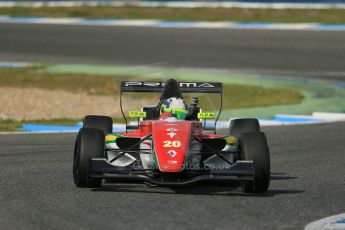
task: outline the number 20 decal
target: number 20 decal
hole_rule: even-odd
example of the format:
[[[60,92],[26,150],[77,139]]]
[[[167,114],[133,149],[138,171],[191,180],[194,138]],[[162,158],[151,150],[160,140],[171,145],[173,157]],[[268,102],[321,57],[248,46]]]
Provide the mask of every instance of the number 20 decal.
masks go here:
[[[167,147],[175,147],[176,148],[181,146],[181,142],[179,141],[164,141],[164,145],[162,146]]]

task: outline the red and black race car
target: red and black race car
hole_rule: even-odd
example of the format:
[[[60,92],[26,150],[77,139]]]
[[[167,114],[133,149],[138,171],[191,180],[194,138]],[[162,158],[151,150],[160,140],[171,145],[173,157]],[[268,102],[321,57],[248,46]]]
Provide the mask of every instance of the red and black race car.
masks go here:
[[[207,82],[177,82],[173,78],[164,83],[158,82],[121,82],[120,107],[125,120],[125,131],[113,134],[113,122],[111,117],[91,115],[84,117],[83,126],[78,133],[75,144],[73,168],[74,183],[79,187],[96,188],[102,186],[102,178],[112,182],[121,181],[141,181],[149,185],[162,186],[181,186],[190,185],[204,181],[220,181],[226,184],[232,181],[240,181],[244,191],[252,193],[261,193],[268,190],[270,178],[270,161],[269,150],[265,134],[261,132],[258,120],[251,118],[231,120],[230,126],[225,130],[225,134],[216,134],[216,128],[218,119],[221,112],[221,106],[219,113],[203,111],[200,107],[198,98],[193,98],[189,106],[184,102],[182,93],[219,94],[222,101],[222,84]],[[147,93],[160,92],[159,102],[154,106],[145,106],[138,111],[128,111],[129,118],[134,118],[137,122],[128,122],[123,110],[122,95],[125,92]]]

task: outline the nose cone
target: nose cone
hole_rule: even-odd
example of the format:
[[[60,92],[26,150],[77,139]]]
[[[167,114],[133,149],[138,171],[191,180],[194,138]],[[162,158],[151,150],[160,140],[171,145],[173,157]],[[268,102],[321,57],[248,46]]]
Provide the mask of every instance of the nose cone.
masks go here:
[[[156,156],[157,161],[160,171],[165,172],[179,172],[183,170],[186,156],[188,150],[191,131],[191,126],[190,121],[168,121],[160,120],[152,122],[152,133],[154,149]]]

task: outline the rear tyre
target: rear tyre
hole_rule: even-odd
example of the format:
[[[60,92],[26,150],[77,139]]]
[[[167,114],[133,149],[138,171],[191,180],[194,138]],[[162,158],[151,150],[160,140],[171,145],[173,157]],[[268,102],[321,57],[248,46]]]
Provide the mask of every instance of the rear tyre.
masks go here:
[[[240,138],[240,142],[241,156],[242,160],[253,160],[255,169],[255,174],[254,181],[247,181],[243,182],[243,190],[248,193],[262,193],[268,190],[270,179],[270,157],[269,150],[265,134],[261,132],[251,132],[242,134]]]
[[[105,135],[112,133],[113,129],[113,122],[111,117],[105,116],[92,115],[88,115],[87,117],[86,115],[83,121],[83,128],[91,128],[98,129],[103,131]]]
[[[73,167],[73,174],[74,182],[78,187],[97,188],[101,186],[102,178],[90,178],[88,173],[89,169],[89,160],[92,158],[104,158],[104,149],[105,137],[103,131],[98,129],[86,128],[81,128],[78,134],[75,145]]]
[[[243,119],[237,119],[231,120],[229,130],[229,134],[237,137],[244,133],[251,132],[260,132],[260,126],[258,120],[254,118],[247,118]]]

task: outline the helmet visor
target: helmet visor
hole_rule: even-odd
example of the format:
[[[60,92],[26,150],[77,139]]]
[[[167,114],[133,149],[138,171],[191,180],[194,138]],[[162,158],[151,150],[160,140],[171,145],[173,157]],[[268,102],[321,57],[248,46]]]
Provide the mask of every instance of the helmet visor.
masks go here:
[[[184,109],[176,109],[178,108],[171,109],[167,108],[163,108],[163,112],[169,112],[177,117],[178,120],[185,120],[187,116],[187,111]]]

